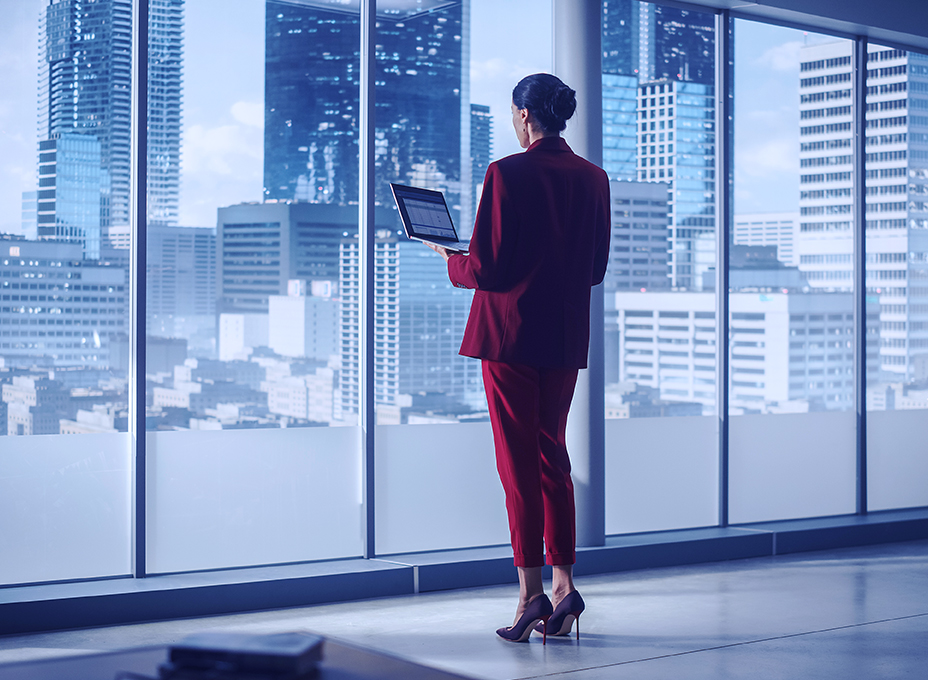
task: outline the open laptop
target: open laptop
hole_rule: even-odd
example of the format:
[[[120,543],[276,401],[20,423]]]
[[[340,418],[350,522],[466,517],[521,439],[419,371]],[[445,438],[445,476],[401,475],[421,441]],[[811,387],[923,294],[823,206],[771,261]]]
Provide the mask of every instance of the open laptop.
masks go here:
[[[391,183],[391,188],[408,238],[437,245],[447,249],[459,252],[468,252],[469,241],[459,240],[442,192]]]

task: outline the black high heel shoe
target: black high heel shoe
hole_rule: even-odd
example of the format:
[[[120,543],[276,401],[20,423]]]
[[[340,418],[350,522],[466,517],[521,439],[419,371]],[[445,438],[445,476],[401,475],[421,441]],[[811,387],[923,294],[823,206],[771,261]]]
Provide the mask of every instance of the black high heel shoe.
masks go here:
[[[571,591],[558,605],[549,619],[545,630],[540,630],[538,626],[535,627],[536,632],[541,632],[546,636],[548,634],[560,636],[569,636],[574,620],[577,624],[576,640],[579,640],[579,617],[585,609],[585,604],[578,591]]]
[[[514,626],[497,629],[497,634],[504,639],[514,642],[526,642],[534,628],[535,630],[539,624],[543,635],[543,644],[546,644],[546,637],[547,623],[553,612],[552,604],[544,593],[533,599]]]

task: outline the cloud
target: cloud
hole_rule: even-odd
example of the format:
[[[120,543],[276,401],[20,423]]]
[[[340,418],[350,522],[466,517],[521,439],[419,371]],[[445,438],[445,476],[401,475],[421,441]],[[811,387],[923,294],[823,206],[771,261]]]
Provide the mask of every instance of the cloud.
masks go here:
[[[263,129],[264,125],[264,106],[262,102],[257,102],[239,101],[232,105],[230,110],[232,115],[235,120],[246,125]]]
[[[798,71],[800,62],[800,51],[803,45],[802,41],[790,41],[768,49],[754,62],[759,65],[766,66],[776,71]]]
[[[240,124],[221,124],[213,126],[194,124],[185,128],[183,139],[181,198],[181,223],[192,226],[213,225],[216,221],[216,211],[218,207],[244,202],[261,200],[263,184],[263,128],[244,122]]]
[[[201,125],[192,125],[185,129],[183,155],[185,172],[193,174],[205,172],[214,174],[225,175],[233,174],[243,163],[252,163],[261,160],[263,152],[263,135],[257,134],[252,130],[238,125],[222,125],[214,127],[208,127]]]
[[[768,177],[781,175],[785,173],[798,174],[799,170],[798,149],[794,138],[786,136],[766,139],[756,139],[750,143],[736,148],[735,166],[738,173],[750,177]]]

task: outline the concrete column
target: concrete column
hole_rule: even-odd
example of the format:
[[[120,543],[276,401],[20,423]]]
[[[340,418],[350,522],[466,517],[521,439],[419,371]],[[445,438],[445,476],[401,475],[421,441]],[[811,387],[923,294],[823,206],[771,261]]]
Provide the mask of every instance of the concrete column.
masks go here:
[[[580,373],[568,422],[567,439],[572,465],[577,507],[577,546],[599,546],[605,543],[604,490],[604,298],[601,284],[591,291],[591,306],[589,367]],[[577,110],[563,135],[575,153],[600,166],[603,158],[602,139],[601,17],[602,7],[601,0],[553,0],[553,27],[554,73],[577,92]]]

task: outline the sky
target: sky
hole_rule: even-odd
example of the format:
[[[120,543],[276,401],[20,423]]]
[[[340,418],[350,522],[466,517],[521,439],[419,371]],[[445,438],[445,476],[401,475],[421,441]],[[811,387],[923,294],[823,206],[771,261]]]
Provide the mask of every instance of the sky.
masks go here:
[[[734,174],[735,214],[763,212],[798,212],[799,190],[799,79],[800,53],[803,45],[835,40],[831,37],[737,19],[735,25]]]
[[[180,224],[188,226],[213,226],[218,206],[261,200],[263,167],[264,0],[236,0],[234,13],[224,0],[187,0],[185,20],[185,55]],[[740,21],[736,22],[735,115],[735,213],[798,210],[798,99],[799,53],[801,44],[825,39],[794,30]],[[534,0],[471,0],[471,102],[489,105],[494,118],[494,158],[520,151],[511,127],[509,107],[512,86],[524,75],[552,69],[552,34],[550,2]],[[0,231],[19,231],[22,192],[33,188],[35,175],[36,121],[37,18],[46,0],[3,0],[4,18],[0,28]]]

